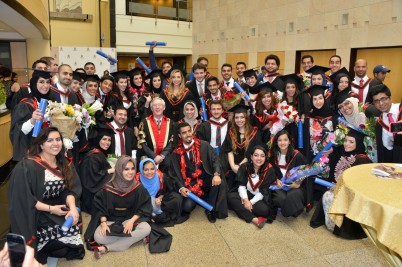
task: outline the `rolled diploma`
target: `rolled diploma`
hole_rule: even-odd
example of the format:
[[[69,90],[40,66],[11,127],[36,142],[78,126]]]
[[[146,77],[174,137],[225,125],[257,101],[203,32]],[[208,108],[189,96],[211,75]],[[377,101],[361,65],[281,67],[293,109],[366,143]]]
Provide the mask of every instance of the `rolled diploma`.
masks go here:
[[[33,137],[37,137],[40,131],[42,126],[43,120],[37,120],[34,125],[34,127],[32,135]],[[46,107],[48,102],[48,100],[43,98],[40,100],[39,107],[40,111],[41,109],[42,115],[44,115],[46,111]]]
[[[149,74],[151,71],[139,57],[137,57],[136,60],[147,73]]]
[[[239,92],[244,93],[245,93],[245,99],[248,101],[250,101],[250,97],[249,96],[237,82],[234,82],[234,85]]]
[[[203,200],[194,194],[190,191],[188,193],[188,197],[193,201],[198,204],[204,208],[209,211],[212,211],[213,207],[208,203]]]
[[[97,50],[96,53],[101,56],[113,62],[113,63],[117,63],[118,60],[114,58],[110,57],[106,54],[100,50]]]

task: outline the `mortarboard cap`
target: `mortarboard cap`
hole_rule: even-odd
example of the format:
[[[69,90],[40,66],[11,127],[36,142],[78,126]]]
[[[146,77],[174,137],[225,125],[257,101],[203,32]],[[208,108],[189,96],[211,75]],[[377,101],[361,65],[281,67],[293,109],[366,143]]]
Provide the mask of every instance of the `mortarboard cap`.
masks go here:
[[[310,97],[316,96],[320,94],[325,94],[325,90],[329,88],[327,86],[317,85],[313,85],[311,86],[305,90],[306,92],[310,94]]]
[[[247,112],[250,108],[250,106],[247,106],[243,104],[239,104],[235,106],[230,109],[229,111],[235,113],[235,114],[238,113],[247,113]]]
[[[322,66],[316,65],[312,67],[305,72],[310,73],[313,75],[322,74],[326,74],[324,73],[330,70],[330,68]]]
[[[246,79],[253,76],[256,78],[257,78],[256,72],[252,69],[250,69],[243,72],[243,74],[245,79]]]

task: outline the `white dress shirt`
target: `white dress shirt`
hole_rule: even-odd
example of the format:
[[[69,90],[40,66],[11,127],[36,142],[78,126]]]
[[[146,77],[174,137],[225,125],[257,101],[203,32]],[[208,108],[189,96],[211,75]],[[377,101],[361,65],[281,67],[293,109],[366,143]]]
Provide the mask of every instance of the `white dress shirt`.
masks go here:
[[[393,133],[390,132],[384,129],[382,129],[382,140],[384,147],[385,147],[389,150],[392,150],[393,148],[394,142],[394,138]],[[396,121],[397,123],[397,116],[399,113],[399,104],[392,104],[389,113],[391,113],[395,123]],[[382,116],[382,118],[385,124],[390,125],[387,113],[383,113]]]
[[[211,125],[211,137],[210,144],[213,148],[217,148],[218,147],[216,143],[216,136],[217,126],[213,124],[209,124]],[[226,123],[225,126],[221,127],[221,147],[226,137],[228,128],[228,123]],[[222,123],[227,120],[221,117],[219,121],[216,122]],[[211,118],[211,120],[216,121],[215,119]]]

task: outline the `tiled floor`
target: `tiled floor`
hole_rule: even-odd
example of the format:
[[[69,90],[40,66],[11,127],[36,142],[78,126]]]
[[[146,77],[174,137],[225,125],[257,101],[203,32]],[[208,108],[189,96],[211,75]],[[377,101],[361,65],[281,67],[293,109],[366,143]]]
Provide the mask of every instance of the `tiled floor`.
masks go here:
[[[228,218],[224,220],[218,220],[214,225],[208,222],[201,207],[197,207],[188,221],[183,224],[174,227],[166,228],[173,236],[173,242],[169,252],[161,254],[149,254],[148,247],[141,243],[136,244],[128,250],[123,252],[111,252],[105,255],[99,260],[95,260],[92,253],[88,250],[85,258],[81,261],[70,261],[60,260],[59,266],[182,266],[303,266],[389,266],[369,240],[348,241],[338,238],[326,230],[325,226],[315,229],[309,227],[310,214],[303,214],[296,219],[279,217],[273,224],[267,224],[263,229],[259,230],[253,224],[248,224],[236,217],[234,213],[230,213]],[[84,218],[84,224],[88,223],[89,217],[87,214]]]

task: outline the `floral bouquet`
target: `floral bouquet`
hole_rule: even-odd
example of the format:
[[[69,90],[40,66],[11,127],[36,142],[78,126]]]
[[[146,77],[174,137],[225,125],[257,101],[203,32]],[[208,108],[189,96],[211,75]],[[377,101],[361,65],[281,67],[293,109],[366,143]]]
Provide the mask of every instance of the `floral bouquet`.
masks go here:
[[[7,95],[6,90],[3,84],[0,81],[0,110],[5,110],[7,109],[5,104],[6,102]]]
[[[329,150],[332,146],[333,145],[338,145],[343,144],[343,141],[340,136],[338,138],[335,134],[335,133],[330,132],[326,132],[322,137],[322,139],[316,142],[312,147],[314,155],[316,155],[316,159],[318,155],[322,154],[323,151],[325,151]]]
[[[272,127],[271,130],[271,135],[275,135],[286,126],[283,124],[283,121],[290,123],[294,122],[297,119],[298,115],[297,109],[293,106],[292,105],[288,105],[286,101],[284,101],[278,105],[277,109],[279,121],[275,122]]]
[[[223,107],[226,111],[229,110],[239,104],[240,104],[241,100],[241,94],[239,93],[237,94],[233,91],[227,91],[223,93],[222,102]]]
[[[324,178],[328,177],[329,172],[329,168],[328,164],[329,160],[327,156],[322,156],[318,162],[314,162],[310,164],[298,166],[291,169],[285,176],[281,178],[281,182],[284,184],[283,188],[280,188],[276,185],[271,185],[270,188],[272,190],[277,190],[282,189],[286,191],[292,190],[289,186],[290,184],[295,183],[301,184],[304,179],[311,176],[319,175]]]

